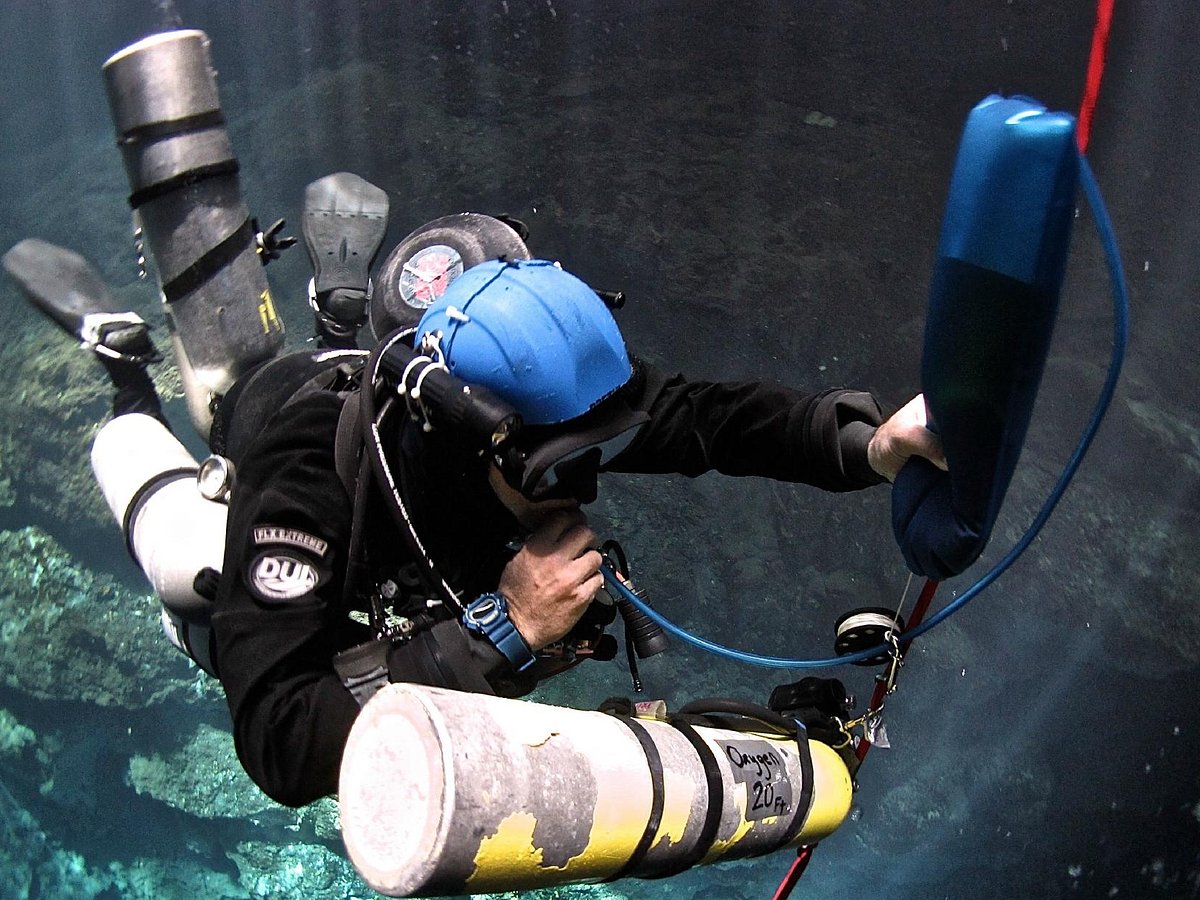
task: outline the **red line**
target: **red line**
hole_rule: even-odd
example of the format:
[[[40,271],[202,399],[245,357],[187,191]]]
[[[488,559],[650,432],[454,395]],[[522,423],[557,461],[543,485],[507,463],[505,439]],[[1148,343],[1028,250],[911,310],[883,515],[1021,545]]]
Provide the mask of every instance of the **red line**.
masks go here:
[[[911,630],[921,624],[927,612],[939,584],[937,580],[927,579],[914,607],[912,615],[907,627]],[[877,681],[867,709],[876,709],[885,696],[887,685],[881,681]],[[871,742],[864,735],[855,749],[856,755],[860,762],[864,760],[871,746]],[[899,649],[902,660],[912,641],[905,641],[900,644]]]
[[[811,858],[813,849],[817,845],[805,845],[798,849],[797,856],[786,875],[773,896],[773,900],[786,900],[804,872]]]
[[[1095,106],[1098,98],[1106,60],[1108,43],[1115,0],[1098,0],[1096,17],[1088,66],[1085,90],[1080,109],[1077,131],[1077,143],[1081,153],[1085,153],[1090,139]]]

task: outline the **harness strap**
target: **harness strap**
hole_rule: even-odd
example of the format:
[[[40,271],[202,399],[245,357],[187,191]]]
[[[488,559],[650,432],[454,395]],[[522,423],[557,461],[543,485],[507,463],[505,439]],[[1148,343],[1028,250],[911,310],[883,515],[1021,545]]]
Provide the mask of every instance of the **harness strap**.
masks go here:
[[[360,476],[360,460],[364,443],[360,429],[361,413],[361,404],[349,398],[343,404],[336,429],[334,449],[335,468],[348,496],[352,498],[356,496],[356,485]]]
[[[360,707],[364,706],[375,694],[389,682],[389,673],[387,659],[391,644],[380,640],[371,640],[365,643],[350,648],[335,655],[333,661],[334,668],[343,684],[350,692]]]

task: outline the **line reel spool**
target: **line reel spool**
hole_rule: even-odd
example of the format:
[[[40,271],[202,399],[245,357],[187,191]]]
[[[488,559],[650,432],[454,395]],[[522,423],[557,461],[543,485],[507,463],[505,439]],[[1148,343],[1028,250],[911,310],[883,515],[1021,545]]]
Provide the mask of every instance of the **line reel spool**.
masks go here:
[[[903,617],[892,610],[882,607],[864,607],[849,611],[838,618],[835,624],[835,637],[834,650],[839,657],[858,653],[874,647],[892,644],[896,635],[904,632],[906,626]],[[891,654],[885,650],[873,656],[852,663],[862,667],[879,665],[888,662]]]

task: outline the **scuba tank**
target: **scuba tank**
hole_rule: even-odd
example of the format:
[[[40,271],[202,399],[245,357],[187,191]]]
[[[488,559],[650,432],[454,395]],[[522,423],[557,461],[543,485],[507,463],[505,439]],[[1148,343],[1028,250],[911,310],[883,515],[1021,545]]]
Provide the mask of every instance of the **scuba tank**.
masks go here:
[[[226,530],[227,508],[218,489],[202,493],[198,479],[202,467],[161,422],[151,416],[135,413],[114,417],[96,434],[91,455],[92,470],[115,520],[120,523],[130,553],[141,568],[162,603],[162,622],[167,638],[209,674],[215,674],[209,623],[215,576],[222,566]]]
[[[285,335],[260,261],[258,229],[242,198],[237,175],[238,165],[226,130],[206,35],[197,29],[154,34],[114,54],[103,67],[114,122],[131,190],[129,201],[156,265],[161,293],[192,420],[200,435],[208,439],[214,405],[242,373],[279,352]]]
[[[668,718],[580,710],[409,684],[390,684],[381,689],[362,709],[349,735],[340,771],[339,796],[342,836],[352,863],[372,888],[390,896],[440,896],[516,890],[580,881],[667,877],[699,864],[763,855],[784,847],[815,843],[837,829],[850,811],[853,780],[835,749],[808,737],[805,729],[757,708],[703,700]]]

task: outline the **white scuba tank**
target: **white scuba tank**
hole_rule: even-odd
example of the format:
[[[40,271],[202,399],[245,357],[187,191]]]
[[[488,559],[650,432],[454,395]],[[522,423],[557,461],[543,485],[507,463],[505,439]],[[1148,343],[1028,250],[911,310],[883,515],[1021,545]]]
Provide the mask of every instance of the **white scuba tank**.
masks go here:
[[[113,516],[120,525],[130,551],[163,604],[162,623],[168,639],[207,671],[213,673],[209,621],[212,602],[195,591],[196,576],[207,568],[219,573],[223,562],[228,506],[201,494],[197,481],[199,464],[183,444],[158,420],[142,413],[116,416],[98,432],[92,447],[91,461],[94,474]]]

